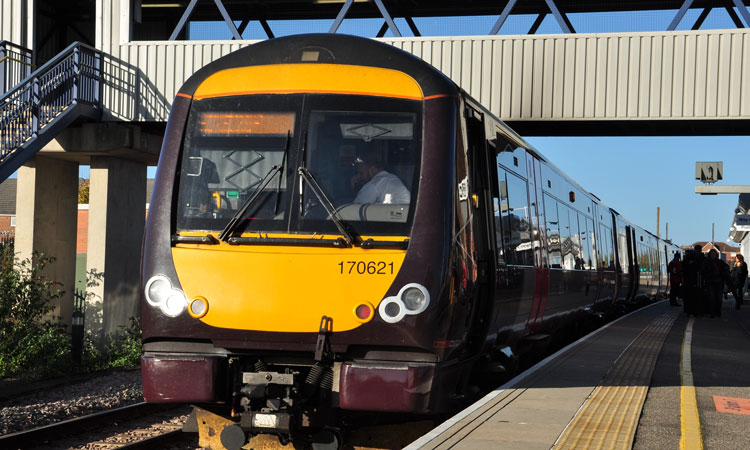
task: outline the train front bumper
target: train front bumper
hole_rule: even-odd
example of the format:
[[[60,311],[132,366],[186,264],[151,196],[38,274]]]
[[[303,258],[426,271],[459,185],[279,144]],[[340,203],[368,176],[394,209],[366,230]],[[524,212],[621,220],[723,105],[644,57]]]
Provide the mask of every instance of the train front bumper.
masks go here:
[[[219,374],[220,362],[222,358],[198,356],[152,355],[147,354],[141,357],[141,363],[143,394],[146,401],[156,403],[181,402],[214,402],[218,400],[217,396],[220,379]]]
[[[430,397],[435,376],[436,364],[431,363],[395,362],[380,362],[368,361],[345,363],[341,365],[339,384],[339,407],[348,410],[402,412],[419,413],[429,411]]]

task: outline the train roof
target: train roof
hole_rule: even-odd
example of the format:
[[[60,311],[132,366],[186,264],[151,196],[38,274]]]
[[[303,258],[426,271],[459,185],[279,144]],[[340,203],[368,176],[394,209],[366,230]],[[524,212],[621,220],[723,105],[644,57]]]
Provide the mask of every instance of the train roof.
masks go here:
[[[454,82],[430,64],[411,54],[390,45],[372,39],[349,35],[322,33],[294,35],[267,40],[242,48],[206,65],[189,78],[180,89],[181,94],[192,95],[204,79],[218,71],[240,67],[282,64],[301,64],[320,63],[352,65],[384,68],[401,71],[412,77],[420,86],[425,97],[436,95],[458,95],[458,88]],[[310,60],[310,54],[315,54],[315,60]]]

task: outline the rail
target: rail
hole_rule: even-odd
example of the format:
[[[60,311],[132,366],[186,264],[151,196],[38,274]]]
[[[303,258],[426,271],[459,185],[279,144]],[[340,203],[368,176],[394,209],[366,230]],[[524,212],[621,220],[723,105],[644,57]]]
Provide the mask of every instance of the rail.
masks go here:
[[[104,54],[95,48],[78,42],[74,42],[52,59],[31,73],[26,78],[0,97],[0,181],[4,180],[55,136],[60,131],[82,115],[95,119],[101,118],[102,109],[102,70]]]
[[[0,42],[0,94],[4,93],[19,83],[31,73],[34,67],[32,63],[32,51],[26,48],[4,40]]]
[[[85,440],[87,434],[103,429],[112,429],[118,424],[126,428],[130,426],[139,429],[138,420],[143,418],[154,417],[153,423],[161,423],[165,417],[180,413],[182,405],[168,404],[151,404],[143,402],[115,408],[22,431],[12,433],[0,436],[0,448],[15,449],[37,448],[42,443],[54,448],[56,443],[72,439]],[[157,433],[153,433],[152,437],[139,439],[139,442],[133,442],[128,448],[159,448],[170,447],[167,445],[162,446],[156,445],[168,440],[183,437],[193,437],[182,434],[181,427],[174,431],[170,430]],[[67,444],[60,447],[68,448]]]

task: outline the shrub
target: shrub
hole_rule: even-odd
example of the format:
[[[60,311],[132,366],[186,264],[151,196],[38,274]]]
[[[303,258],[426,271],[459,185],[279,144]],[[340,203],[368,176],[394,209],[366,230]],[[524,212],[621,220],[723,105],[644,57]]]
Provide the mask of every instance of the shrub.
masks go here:
[[[19,375],[30,375],[36,377],[53,375],[70,370],[70,338],[64,325],[59,324],[59,318],[49,316],[53,309],[53,300],[63,296],[58,283],[47,279],[42,272],[54,259],[36,252],[31,259],[17,260],[12,246],[3,246],[0,250],[0,377]]]
[[[103,340],[103,345],[97,345],[97,341],[89,334],[85,338],[83,354],[83,364],[87,370],[100,370],[114,368],[130,368],[139,366],[142,352],[140,323],[138,318],[130,317],[130,326],[119,326],[119,333],[108,333]]]
[[[12,245],[0,245],[0,377],[18,377],[32,379],[64,375],[72,373],[117,368],[138,367],[141,354],[140,324],[138,318],[130,318],[130,326],[121,326],[119,332],[107,334],[103,339],[94,339],[90,332],[84,338],[81,366],[73,366],[71,350],[71,336],[65,325],[59,323],[60,317],[49,316],[54,309],[53,301],[63,295],[60,284],[49,280],[43,274],[43,270],[55,260],[42,254],[34,254],[31,260],[17,260]],[[90,287],[101,280],[103,273],[89,273]]]

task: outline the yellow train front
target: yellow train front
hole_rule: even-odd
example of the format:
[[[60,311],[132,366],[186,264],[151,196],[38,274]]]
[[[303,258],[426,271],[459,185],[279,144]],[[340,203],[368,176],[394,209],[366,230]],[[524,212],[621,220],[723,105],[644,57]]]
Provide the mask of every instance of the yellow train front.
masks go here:
[[[469,246],[457,223],[456,199],[462,186],[456,168],[460,97],[457,86],[425,62],[395,48],[363,38],[328,35],[304,35],[271,40],[246,47],[208,65],[191,77],[177,94],[170,115],[156,177],[143,250],[141,311],[144,348],[142,363],[144,395],[148,402],[186,402],[224,405],[236,424],[225,436],[230,446],[259,431],[279,435],[283,440],[328,426],[338,410],[425,413],[446,411],[460,401],[477,348],[468,344],[472,329],[479,325],[464,297],[477,277]]]

